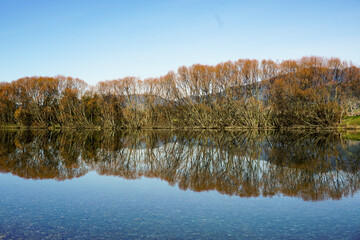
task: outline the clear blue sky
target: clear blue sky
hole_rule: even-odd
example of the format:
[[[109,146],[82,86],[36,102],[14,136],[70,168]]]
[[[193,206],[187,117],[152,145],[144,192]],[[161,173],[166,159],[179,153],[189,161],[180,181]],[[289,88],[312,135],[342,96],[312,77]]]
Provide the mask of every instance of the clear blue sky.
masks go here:
[[[333,56],[352,61],[356,64],[360,63],[360,0],[346,1],[293,1],[289,0],[279,1],[227,1],[195,0],[164,1],[146,0],[141,1],[91,0],[0,0],[0,81],[12,81],[24,76],[44,75],[51,76],[60,74],[80,78],[93,85],[100,81],[129,76],[137,76],[143,78],[162,75],[183,65],[191,65],[195,63],[214,64],[228,60],[236,60],[240,58],[272,59],[277,60],[313,55],[329,57]]]

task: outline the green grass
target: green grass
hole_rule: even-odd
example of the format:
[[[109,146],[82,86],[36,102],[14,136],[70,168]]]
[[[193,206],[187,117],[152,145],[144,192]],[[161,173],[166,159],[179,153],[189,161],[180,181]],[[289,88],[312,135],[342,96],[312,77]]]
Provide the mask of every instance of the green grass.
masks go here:
[[[360,115],[355,115],[357,116],[349,116],[344,118],[342,122],[342,124],[350,126],[360,126]]]

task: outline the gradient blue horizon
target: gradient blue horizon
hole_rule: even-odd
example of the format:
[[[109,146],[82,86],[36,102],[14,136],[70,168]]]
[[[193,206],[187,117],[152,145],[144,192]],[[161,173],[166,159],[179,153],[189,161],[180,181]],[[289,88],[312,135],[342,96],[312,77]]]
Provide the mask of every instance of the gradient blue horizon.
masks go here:
[[[216,64],[220,62],[242,58],[269,59],[277,60],[292,59],[313,55],[328,57],[338,57],[358,65],[360,61],[360,1],[219,1],[203,0],[161,1],[123,1],[65,0],[59,1],[37,0],[0,0],[0,81],[11,81],[26,76],[46,76],[63,75],[77,77],[93,85],[100,81],[129,76],[136,76],[143,78],[160,76],[183,65],[189,66],[196,63],[207,64]]]

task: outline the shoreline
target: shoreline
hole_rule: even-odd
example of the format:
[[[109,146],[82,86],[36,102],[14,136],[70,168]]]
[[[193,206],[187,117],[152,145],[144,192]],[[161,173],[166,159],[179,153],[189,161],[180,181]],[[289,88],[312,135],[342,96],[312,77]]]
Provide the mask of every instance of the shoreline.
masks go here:
[[[51,130],[55,131],[64,130],[121,130],[276,130],[281,131],[286,130],[284,131],[293,130],[314,130],[318,131],[323,130],[333,130],[337,131],[346,130],[356,130],[360,131],[360,125],[342,125],[331,127],[309,126],[302,126],[280,127],[274,127],[270,126],[264,127],[255,127],[237,126],[215,127],[154,127],[143,127],[139,128],[117,127],[116,128],[110,127],[95,126],[87,127],[80,126],[72,127],[51,127],[53,126],[47,127],[32,126],[14,125],[0,125],[0,130]]]

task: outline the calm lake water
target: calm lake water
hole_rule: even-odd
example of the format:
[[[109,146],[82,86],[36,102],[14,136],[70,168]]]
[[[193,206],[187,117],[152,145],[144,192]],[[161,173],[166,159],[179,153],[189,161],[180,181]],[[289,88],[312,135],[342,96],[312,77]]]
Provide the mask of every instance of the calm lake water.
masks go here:
[[[279,132],[153,131],[127,132],[77,131],[0,131],[0,239],[248,239],[360,239],[360,142],[352,140],[337,133]]]

